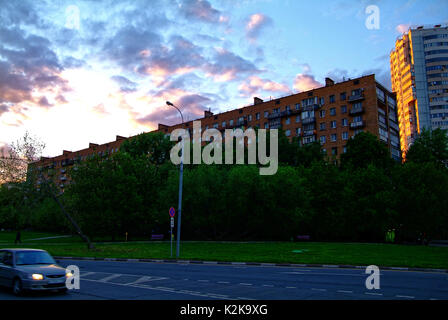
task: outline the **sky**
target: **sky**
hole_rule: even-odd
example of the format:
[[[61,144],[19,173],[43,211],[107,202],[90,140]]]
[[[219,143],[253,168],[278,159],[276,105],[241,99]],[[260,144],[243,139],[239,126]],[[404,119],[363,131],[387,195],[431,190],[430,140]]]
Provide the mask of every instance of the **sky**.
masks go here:
[[[397,38],[411,26],[448,24],[448,0],[341,0],[315,1],[293,0],[112,0],[108,1],[94,0],[0,0],[0,149],[22,137],[26,131],[46,143],[45,156],[58,156],[65,150],[76,151],[88,147],[89,142],[100,144],[115,140],[116,134],[127,137],[157,129],[158,123],[171,125],[180,122],[179,113],[165,103],[168,99],[181,109],[187,121],[202,117],[205,109],[217,113],[252,104],[254,95],[266,100],[322,86],[327,76],[336,81],[374,73],[378,81],[390,89],[389,54]]]

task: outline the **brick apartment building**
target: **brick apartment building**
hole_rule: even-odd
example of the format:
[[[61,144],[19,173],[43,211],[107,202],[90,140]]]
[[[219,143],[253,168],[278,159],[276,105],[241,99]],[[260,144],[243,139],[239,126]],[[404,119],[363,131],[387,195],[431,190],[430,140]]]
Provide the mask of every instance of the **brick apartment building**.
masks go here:
[[[321,143],[323,151],[329,158],[337,158],[346,151],[346,144],[348,140],[359,132],[366,131],[375,135],[386,144],[391,153],[391,157],[397,160],[401,160],[399,133],[395,95],[389,91],[376,81],[374,75],[370,75],[337,83],[327,77],[325,86],[311,90],[267,101],[255,97],[253,105],[248,106],[214,115],[211,111],[204,111],[204,117],[199,119],[203,129],[214,128],[222,131],[226,129],[255,127],[270,129],[282,129],[289,138],[298,137],[299,143],[303,145],[317,141]],[[76,152],[64,151],[62,155],[51,158],[44,158],[33,164],[46,169],[51,169],[62,191],[69,180],[67,169],[71,167],[77,162],[83,161],[96,155],[107,156],[118,151],[120,146],[127,138],[117,136],[115,141],[100,145],[91,143],[88,148]],[[192,130],[193,120],[184,123],[171,126],[160,124],[155,132],[159,131],[168,134],[175,129],[184,127]]]

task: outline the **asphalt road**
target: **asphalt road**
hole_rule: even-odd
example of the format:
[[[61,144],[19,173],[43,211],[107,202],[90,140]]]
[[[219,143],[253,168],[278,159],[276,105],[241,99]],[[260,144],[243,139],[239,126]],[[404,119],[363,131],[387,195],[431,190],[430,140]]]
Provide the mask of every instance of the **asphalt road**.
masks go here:
[[[365,281],[368,276],[363,269],[306,268],[193,264],[95,261],[60,260],[61,266],[76,265],[80,268],[81,275],[80,290],[71,290],[66,294],[49,293],[27,294],[19,299],[81,300],[104,299],[116,299],[199,300],[253,300],[322,300],[326,299],[349,300],[375,300],[379,299],[394,300],[448,300],[448,273],[411,272],[403,271],[381,271],[380,280],[380,289],[366,290]],[[11,299],[18,299],[6,289],[1,289],[0,300]]]

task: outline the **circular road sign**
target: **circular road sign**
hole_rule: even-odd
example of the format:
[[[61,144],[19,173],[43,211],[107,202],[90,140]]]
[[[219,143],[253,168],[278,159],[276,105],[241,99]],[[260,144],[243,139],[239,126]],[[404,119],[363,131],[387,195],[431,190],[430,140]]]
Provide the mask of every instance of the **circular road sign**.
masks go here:
[[[174,217],[175,215],[175,210],[172,206],[169,210],[169,213],[170,217]]]

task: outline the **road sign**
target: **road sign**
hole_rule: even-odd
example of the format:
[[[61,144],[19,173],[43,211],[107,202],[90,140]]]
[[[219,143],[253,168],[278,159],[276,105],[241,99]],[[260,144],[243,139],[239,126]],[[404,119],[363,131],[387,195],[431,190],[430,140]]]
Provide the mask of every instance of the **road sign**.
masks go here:
[[[175,218],[171,217],[171,228],[174,228],[174,219]]]
[[[169,214],[171,218],[172,216],[172,219],[175,215],[175,210],[172,206],[169,210]]]

